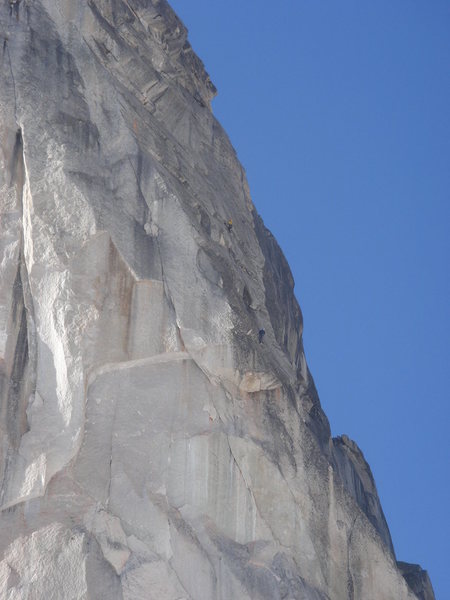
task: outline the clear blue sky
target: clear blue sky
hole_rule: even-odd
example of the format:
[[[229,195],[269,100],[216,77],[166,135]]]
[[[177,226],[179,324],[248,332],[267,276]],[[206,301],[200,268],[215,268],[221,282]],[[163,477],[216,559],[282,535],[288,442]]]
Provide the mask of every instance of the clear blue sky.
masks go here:
[[[418,562],[429,571],[438,600],[450,598],[449,539],[450,486],[449,481],[449,337],[450,113],[450,0],[269,0],[169,0],[190,31],[190,40],[220,92],[213,104],[215,114],[226,129],[247,172],[254,204],[279,242],[291,266],[305,322],[304,339],[309,364],[334,435],[346,433],[360,445],[373,470],[399,560]]]

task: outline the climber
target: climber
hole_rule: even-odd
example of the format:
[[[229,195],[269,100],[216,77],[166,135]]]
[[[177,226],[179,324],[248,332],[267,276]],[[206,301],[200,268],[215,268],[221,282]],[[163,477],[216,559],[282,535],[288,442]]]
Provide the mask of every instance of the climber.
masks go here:
[[[17,20],[19,16],[19,4],[20,0],[9,0],[10,11],[10,15],[11,17],[13,13],[13,9],[14,9],[16,16]]]
[[[259,341],[260,345],[263,341],[264,335],[265,335],[265,331],[264,329],[260,329],[258,333]]]
[[[232,219],[229,219],[227,223],[226,224],[227,227],[229,232],[231,232],[233,225]]]

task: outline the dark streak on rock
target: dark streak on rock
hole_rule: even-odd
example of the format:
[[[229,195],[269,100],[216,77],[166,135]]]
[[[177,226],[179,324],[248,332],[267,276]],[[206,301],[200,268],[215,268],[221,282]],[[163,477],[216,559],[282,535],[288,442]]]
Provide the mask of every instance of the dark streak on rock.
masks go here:
[[[10,169],[11,176],[10,181],[10,185],[17,183],[21,188],[23,185],[23,147],[22,132],[20,128],[19,128],[16,133],[14,146],[12,154]]]

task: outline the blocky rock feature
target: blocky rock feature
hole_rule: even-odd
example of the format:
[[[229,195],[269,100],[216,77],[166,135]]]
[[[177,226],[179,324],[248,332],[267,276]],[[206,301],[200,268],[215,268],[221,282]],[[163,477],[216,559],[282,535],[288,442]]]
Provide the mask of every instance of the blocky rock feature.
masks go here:
[[[405,578],[411,590],[412,590],[419,600],[434,600],[435,597],[431,582],[428,575],[427,571],[423,570],[420,565],[407,563],[399,561],[398,560],[397,565]]]

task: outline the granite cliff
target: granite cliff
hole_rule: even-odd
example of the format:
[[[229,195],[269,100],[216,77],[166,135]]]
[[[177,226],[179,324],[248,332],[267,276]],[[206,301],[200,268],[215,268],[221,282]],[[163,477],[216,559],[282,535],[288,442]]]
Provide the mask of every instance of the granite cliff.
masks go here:
[[[0,596],[5,599],[244,600],[430,600],[434,598],[427,574],[417,566],[398,563],[370,469],[357,445],[345,436],[333,440],[302,350],[302,314],[293,293],[294,282],[284,256],[252,205],[243,168],[209,104],[217,91],[188,42],[186,29],[164,0],[0,0],[0,436]]]

